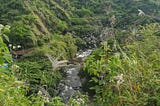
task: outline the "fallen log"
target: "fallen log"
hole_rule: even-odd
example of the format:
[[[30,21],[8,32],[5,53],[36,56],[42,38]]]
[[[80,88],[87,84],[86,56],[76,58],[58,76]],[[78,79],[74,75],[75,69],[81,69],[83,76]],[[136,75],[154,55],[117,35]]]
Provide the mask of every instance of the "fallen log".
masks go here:
[[[22,50],[15,50],[17,51],[12,50],[11,53],[12,55],[23,56],[23,55],[28,53],[32,51],[33,51],[33,47],[32,49]]]

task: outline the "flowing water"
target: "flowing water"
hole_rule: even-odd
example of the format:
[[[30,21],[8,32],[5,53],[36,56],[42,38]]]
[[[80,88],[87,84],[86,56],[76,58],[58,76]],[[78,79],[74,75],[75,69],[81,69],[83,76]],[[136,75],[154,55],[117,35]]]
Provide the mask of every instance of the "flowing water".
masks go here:
[[[81,64],[68,64],[70,65],[69,68],[65,69],[64,71],[66,75],[63,80],[62,79],[58,85],[58,93],[59,91],[58,96],[60,96],[63,100],[65,102],[67,102],[70,98],[74,96],[79,92],[81,92],[82,82],[82,81],[78,74],[82,67]],[[92,50],[86,50],[85,52],[81,52],[77,53],[77,58],[82,58],[84,60],[87,56],[91,54]]]

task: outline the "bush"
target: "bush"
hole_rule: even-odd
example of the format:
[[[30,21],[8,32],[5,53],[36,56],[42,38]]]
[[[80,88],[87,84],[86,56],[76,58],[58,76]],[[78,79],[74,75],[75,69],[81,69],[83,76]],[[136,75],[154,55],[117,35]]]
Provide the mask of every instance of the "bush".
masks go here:
[[[11,32],[9,36],[10,40],[11,43],[14,44],[18,45],[19,44],[23,46],[24,48],[28,48],[32,47],[36,45],[36,38],[33,32],[32,31],[30,26],[29,25],[25,25],[21,22],[17,22],[16,24],[15,22],[13,28],[11,28]]]
[[[8,39],[6,35],[4,35],[7,29],[7,33],[9,30],[9,26],[6,26],[0,25],[0,81],[1,79],[0,88],[0,105],[3,106],[9,106],[11,105],[18,106],[16,105],[21,106],[29,105],[30,103],[29,99],[25,96],[27,86],[23,85],[23,82],[18,80],[14,75],[14,72],[15,70],[10,71],[8,68],[8,64],[12,62],[11,53],[10,55],[9,51],[2,38],[4,37]],[[6,62],[7,64],[5,64]]]
[[[17,73],[20,79],[27,81],[25,82],[30,84],[30,88],[28,94],[28,95],[35,94],[38,92],[41,87],[45,87],[47,91],[48,91],[51,96],[55,95],[55,91],[52,89],[54,88],[61,77],[61,75],[59,71],[53,70],[52,64],[51,63],[45,54],[46,52],[42,50],[38,49],[35,49],[37,50],[31,52],[20,59],[17,64],[21,67],[18,73]]]
[[[160,88],[159,78],[160,73],[159,72],[160,68],[158,64],[160,63],[160,44],[160,40],[159,36],[155,36],[154,33],[150,34],[148,34],[148,30],[152,31],[152,32],[156,31],[156,26],[154,30],[154,28],[148,25],[144,28],[139,30],[140,33],[144,35],[143,40],[135,40],[131,43],[127,45],[123,45],[121,48],[118,43],[111,43],[115,46],[113,52],[112,49],[107,44],[104,44],[101,48],[94,51],[91,56],[90,56],[86,59],[84,71],[88,73],[89,77],[89,82],[87,83],[92,83],[89,88],[95,92],[94,96],[95,104],[100,105],[110,106],[113,105],[138,105],[148,106],[152,105],[155,106],[160,105],[160,98],[159,94]],[[152,28],[152,30],[149,29]]]

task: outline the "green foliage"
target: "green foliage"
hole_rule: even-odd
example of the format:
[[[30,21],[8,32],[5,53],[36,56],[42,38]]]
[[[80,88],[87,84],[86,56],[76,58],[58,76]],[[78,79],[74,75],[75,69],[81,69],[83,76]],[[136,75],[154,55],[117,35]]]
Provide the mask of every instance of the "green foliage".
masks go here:
[[[36,50],[28,54],[19,60],[17,64],[21,67],[18,73],[16,74],[20,77],[19,78],[24,80],[28,83],[30,84],[29,95],[37,93],[40,87],[43,86],[47,87],[47,92],[48,90],[49,94],[53,96],[55,93],[56,92],[52,89],[56,86],[57,82],[61,77],[61,75],[59,71],[57,71],[53,70],[53,68],[50,62],[46,56],[45,55],[46,52],[42,50],[36,49]]]
[[[23,82],[18,80],[14,75],[15,68],[13,66],[12,72],[9,71],[9,69],[3,68],[4,62],[6,62],[11,63],[12,61],[11,54],[10,54],[8,49],[6,45],[3,41],[3,40],[7,39],[8,42],[8,38],[7,35],[4,35],[9,32],[9,29],[10,27],[6,25],[7,26],[4,26],[0,24],[0,76],[1,74],[0,79],[1,80],[0,87],[0,105],[3,106],[8,106],[12,105],[16,106],[17,105],[22,106],[26,106],[30,104],[30,102],[29,100],[25,95],[27,87],[28,86],[23,85]]]
[[[88,86],[95,94],[94,98],[97,105],[159,105],[160,101],[159,92],[159,81],[160,45],[159,41],[160,31],[159,32],[160,24],[148,24],[154,22],[160,22],[159,15],[160,15],[159,2],[156,0],[44,0],[0,0],[0,23],[12,26],[11,33],[9,26],[0,25],[0,65],[2,66],[4,62],[12,62],[12,59],[6,44],[11,43],[15,45],[22,45],[23,49],[40,46],[40,47],[22,57],[16,61],[20,68],[18,69],[12,69],[12,74],[7,72],[9,70],[0,70],[2,76],[1,78],[2,82],[0,88],[0,105],[18,105],[23,106],[32,104],[36,106],[45,105],[64,105],[59,97],[47,100],[43,95],[37,96],[40,87],[45,87],[51,96],[54,96],[54,92],[53,88],[55,88],[56,84],[61,77],[60,72],[54,70],[51,63],[46,55],[47,53],[57,60],[61,60],[75,57],[77,50],[76,44],[82,48],[86,47],[87,41],[80,39],[84,36],[89,35],[97,36],[101,33],[100,30],[105,27],[111,27],[111,39],[107,40],[108,44],[105,44],[100,48],[94,51],[86,60],[85,67],[85,71],[87,74],[89,79]],[[71,100],[71,105],[79,105],[77,100],[80,96]],[[138,16],[138,8],[145,12],[145,16]],[[137,30],[133,30],[133,32],[127,31],[138,25],[143,25]],[[27,89],[19,80],[23,80],[30,85]],[[73,34],[79,37],[76,39],[71,35]],[[25,94],[31,95],[27,98]],[[121,29],[125,29],[126,30],[121,32]],[[105,34],[109,36],[110,32]],[[118,30],[115,33],[114,30]]]
[[[26,25],[25,26],[22,22],[18,22],[14,24],[13,28],[11,28],[11,32],[9,36],[10,40],[11,43],[14,44],[19,44],[23,46],[25,48],[31,47],[35,46],[36,42],[36,38],[31,29],[30,26]]]
[[[154,34],[157,30],[158,24],[152,24],[151,24],[144,27],[137,32],[143,34],[143,39],[139,40],[134,39],[132,43],[125,45],[124,44],[121,48],[117,43],[113,43],[116,49],[112,50],[113,49],[111,45],[104,44],[101,48],[102,49],[95,50],[92,54],[92,55],[87,58],[85,64],[85,72],[87,72],[89,76],[90,74],[89,82],[87,83],[93,83],[89,85],[90,89],[95,91],[94,97],[95,101],[95,104],[100,105],[109,105],[107,106],[114,105],[144,105],[148,106],[153,105],[160,105],[160,103],[159,98],[160,100],[159,91],[160,86],[159,79],[159,72],[160,68],[158,65],[160,62],[160,53],[160,44],[160,40],[159,36],[155,36]],[[156,27],[152,27],[155,26],[156,25]]]
[[[58,35],[58,34],[53,36],[53,37],[48,47],[50,48],[48,49],[52,49],[51,50],[53,57],[57,57],[56,56],[63,58],[61,59],[72,58],[73,58],[77,52],[77,47],[75,45],[76,41],[75,40],[77,39],[73,38],[73,36],[69,33],[65,34],[67,35],[61,36],[63,35]]]
[[[2,64],[6,61],[7,62],[11,62],[12,61],[11,56],[7,47],[5,43],[4,44],[4,40],[9,41],[8,36],[6,34],[9,32],[10,28],[9,30],[10,27],[6,25],[7,26],[3,26],[1,23],[0,26],[0,64]]]
[[[78,9],[74,12],[80,17],[85,17],[89,16],[93,14],[90,10],[85,8],[80,8],[82,9]]]
[[[52,95],[54,95],[54,93],[53,89],[55,86],[57,81],[61,76],[59,72],[53,72],[51,65],[51,63],[49,62],[44,54],[45,53],[41,51],[37,51],[27,55],[28,56],[23,57],[23,59],[18,61],[22,61],[24,63],[18,62],[18,63],[21,67],[18,66],[14,64],[10,67],[12,60],[12,58],[7,47],[3,41],[5,40],[8,41],[8,39],[7,35],[4,35],[9,33],[9,29],[10,27],[6,25],[7,26],[0,25],[0,73],[1,77],[0,78],[1,81],[0,86],[0,105],[3,106],[9,106],[13,105],[14,106],[43,106],[47,104],[48,105],[55,106],[60,105],[64,105],[61,101],[61,99],[57,97],[50,99],[48,99],[42,95],[38,95],[37,93],[40,87],[43,86],[47,87],[48,92]],[[9,69],[3,68],[4,62],[9,62]],[[31,61],[25,61],[26,58]],[[36,56],[35,57],[35,58],[32,57]]]
[[[84,95],[79,92],[78,93],[75,97],[70,98],[69,103],[68,105],[71,106],[84,106],[89,104],[88,95]]]
[[[56,34],[58,35],[54,35],[52,39],[48,40],[47,38],[46,41],[50,41],[47,43],[49,44],[43,45],[39,48],[37,48],[33,49],[30,53],[24,55],[24,56],[17,60],[17,64],[21,67],[20,68],[16,73],[16,77],[17,75],[21,80],[25,80],[25,82],[29,84],[28,95],[37,94],[39,91],[41,87],[46,89],[50,96],[55,96],[56,90],[54,90],[52,89],[56,87],[58,81],[62,78],[61,74],[59,70],[59,67],[58,69],[54,67],[53,66],[54,62],[53,64],[46,55],[49,54],[53,59],[53,61],[58,61],[60,60],[74,57],[77,51],[77,47],[75,45],[75,40],[70,33],[63,36]],[[45,101],[42,103],[48,103],[48,105],[54,104],[56,101],[48,100],[50,101],[49,103]],[[60,101],[56,103],[58,104],[61,103]],[[40,100],[36,100],[37,103]]]
[[[160,26],[158,23],[153,23],[148,25],[142,26],[141,25],[140,35],[141,33],[144,37],[149,36],[153,36],[157,33],[159,32]]]
[[[71,21],[72,25],[78,25],[76,24],[81,25],[88,24],[89,23],[87,19],[85,18],[72,18]]]
[[[77,52],[77,47],[75,45],[75,40],[72,35],[68,33],[66,36],[63,36],[63,42],[65,42],[67,47],[67,49],[66,47],[67,57],[71,58],[75,57],[75,56]]]
[[[113,0],[105,1],[107,0],[87,0],[89,1],[83,0],[82,1],[76,0],[65,0],[67,1],[59,0],[52,0],[42,1],[38,0],[34,1],[6,0],[8,1],[4,1],[0,0],[1,5],[0,10],[1,8],[0,22],[4,24],[8,24],[17,27],[13,27],[11,38],[17,37],[16,39],[23,37],[21,41],[29,41],[26,39],[30,39],[30,46],[29,43],[26,47],[35,46],[36,41],[40,40],[47,35],[47,36],[51,37],[52,33],[59,33],[64,34],[67,32],[75,32],[75,35],[80,36],[92,33],[94,31],[103,27],[110,27],[110,20],[112,16],[115,16],[116,20],[114,27],[119,28],[123,28],[127,29],[129,25],[144,25],[144,24],[158,21],[159,23],[159,18],[157,18],[160,12],[158,3],[156,4],[157,1],[149,1],[151,0],[146,1],[142,0],[143,1],[125,0],[121,1]],[[138,9],[143,10],[147,15],[142,17],[138,16]],[[23,32],[21,36],[19,30]],[[15,41],[12,43],[16,43]]]
[[[59,97],[55,97],[51,99],[51,102],[47,103],[47,106],[65,106],[65,104],[63,103],[61,98]]]
[[[18,80],[17,78],[12,75],[13,74],[9,72],[9,70],[0,69],[0,75],[1,73],[0,81],[1,79],[0,90],[0,105],[3,106],[11,106],[9,105],[18,106],[16,105],[21,106],[26,106],[30,105],[30,102],[27,97],[25,97],[26,90],[26,86],[22,84],[24,83],[23,82]]]
[[[17,106],[45,106],[43,105],[52,106],[62,106],[64,105],[59,97],[55,97],[47,100],[46,99],[44,96],[35,94],[30,96],[26,96],[27,93],[30,88],[28,84],[27,86],[24,81],[20,81],[14,76],[15,72],[16,71],[17,71],[19,67],[17,65],[13,65],[11,69],[12,71],[13,72],[9,72],[9,70],[0,69],[0,75],[1,73],[0,81],[1,79],[0,88],[0,105],[3,106],[12,106],[10,105]]]

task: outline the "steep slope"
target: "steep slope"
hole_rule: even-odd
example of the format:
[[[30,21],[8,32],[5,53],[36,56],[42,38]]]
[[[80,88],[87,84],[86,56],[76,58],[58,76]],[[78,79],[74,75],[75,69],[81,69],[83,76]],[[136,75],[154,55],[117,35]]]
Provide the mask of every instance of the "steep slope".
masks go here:
[[[9,0],[5,1],[5,2],[1,0],[0,2],[1,4],[1,10],[0,23],[4,24],[8,24],[13,27],[11,31],[12,35],[10,35],[11,41],[12,43],[16,43],[21,39],[20,45],[21,43],[28,41],[26,42],[30,41],[28,40],[24,39],[28,36],[28,39],[30,39],[30,40],[31,45],[28,46],[32,46],[36,45],[37,40],[40,40],[44,38],[50,38],[52,34],[53,34],[56,32],[64,33],[67,28],[67,24],[69,16],[69,14],[56,2],[52,0],[41,1],[39,0],[34,1],[24,0],[25,1],[17,0]]]
[[[77,48],[82,49],[97,47],[98,44],[102,47],[93,51],[84,64],[85,64],[86,72],[91,74],[86,76],[90,79],[93,77],[92,82],[90,80],[85,86],[87,90],[91,85],[93,89],[89,89],[88,91],[93,91],[95,84],[95,97],[97,97],[97,105],[101,104],[108,105],[108,99],[113,106],[117,103],[117,105],[121,104],[123,99],[124,106],[127,100],[129,105],[133,100],[135,105],[139,104],[144,105],[149,100],[148,104],[153,103],[153,101],[159,101],[159,95],[157,96],[160,87],[157,86],[159,82],[159,75],[156,70],[159,70],[159,37],[160,33],[159,29],[160,15],[160,4],[159,0],[0,0],[0,24],[9,25],[6,33],[2,33],[4,29],[0,27],[0,43],[1,41],[0,49],[0,67],[4,65],[5,60],[12,57],[9,53],[10,50],[14,59],[13,64],[18,64],[8,70],[7,77],[2,77],[2,82],[4,82],[0,95],[0,104],[8,103],[14,105],[12,100],[1,102],[1,101],[4,96],[9,99],[17,96],[20,100],[16,98],[13,100],[16,105],[17,101],[27,106],[27,103],[32,104],[35,106],[44,105],[53,105],[59,106],[61,102],[60,98],[54,98],[57,94],[57,84],[62,77],[61,70],[58,64],[59,63],[66,60],[75,61],[82,60],[82,58],[74,58],[77,52]],[[110,78],[120,74],[122,71],[126,78],[133,77],[133,90],[130,82],[122,88],[122,92],[117,93],[115,87],[111,84],[109,89],[107,84],[110,82]],[[23,86],[26,87],[23,92],[22,95],[18,96],[19,90],[22,91],[14,82],[18,80],[23,80]],[[136,85],[139,78],[146,74],[144,81],[145,85],[142,83],[140,87],[141,89]],[[17,78],[12,80],[7,84],[5,79],[13,76]],[[10,83],[16,85],[11,92],[6,91],[13,86],[8,86]],[[126,88],[127,86],[131,94],[123,98],[126,94]],[[151,72],[158,74],[157,79],[153,76],[150,76]],[[108,41],[109,48],[106,43],[102,44],[101,40]],[[9,43],[6,36],[1,36],[5,34],[9,36]],[[124,92],[124,96],[119,97],[119,94]],[[21,102],[21,99],[26,100],[26,103]],[[82,97],[87,100],[87,96],[79,96]],[[144,91],[144,95],[141,98],[142,91]],[[126,57],[125,51],[130,56]],[[137,95],[129,96],[136,93],[139,93]],[[140,96],[141,99],[134,99]],[[4,70],[1,75],[5,75]],[[102,79],[107,76],[107,80]],[[137,89],[138,90],[134,93],[132,92]],[[142,52],[146,53],[141,56]],[[149,94],[146,98],[147,91]],[[139,77],[138,73],[142,73]],[[18,92],[14,91],[18,88]],[[112,91],[115,96],[110,93]],[[9,29],[11,25],[11,32]],[[149,70],[147,73],[144,71]],[[157,91],[153,88],[157,88]],[[5,87],[6,83],[7,90]],[[4,94],[7,92],[8,95]],[[151,97],[150,100],[147,98]],[[9,51],[7,46],[9,46]],[[120,72],[116,74],[115,72]],[[130,81],[126,79],[125,81]]]
[[[64,34],[68,32],[72,33],[75,35],[83,37],[83,35],[95,35],[93,36],[99,35],[100,31],[103,27],[111,27],[127,29],[129,25],[140,25],[148,23],[153,22],[159,21],[160,7],[158,4],[158,1],[148,0],[106,0],[64,0],[44,0],[46,1],[36,0],[33,1],[29,0],[23,0],[25,1],[19,0],[0,0],[1,5],[0,6],[1,11],[0,14],[0,23],[5,24],[9,24],[12,28],[10,37],[12,43],[17,43],[21,39],[20,45],[24,42],[29,42],[30,40],[30,45],[27,46],[35,46],[39,40],[46,39],[50,39],[51,35],[58,33]],[[141,9],[147,15],[142,17],[138,16],[138,9]],[[27,36],[28,40],[25,39]]]

